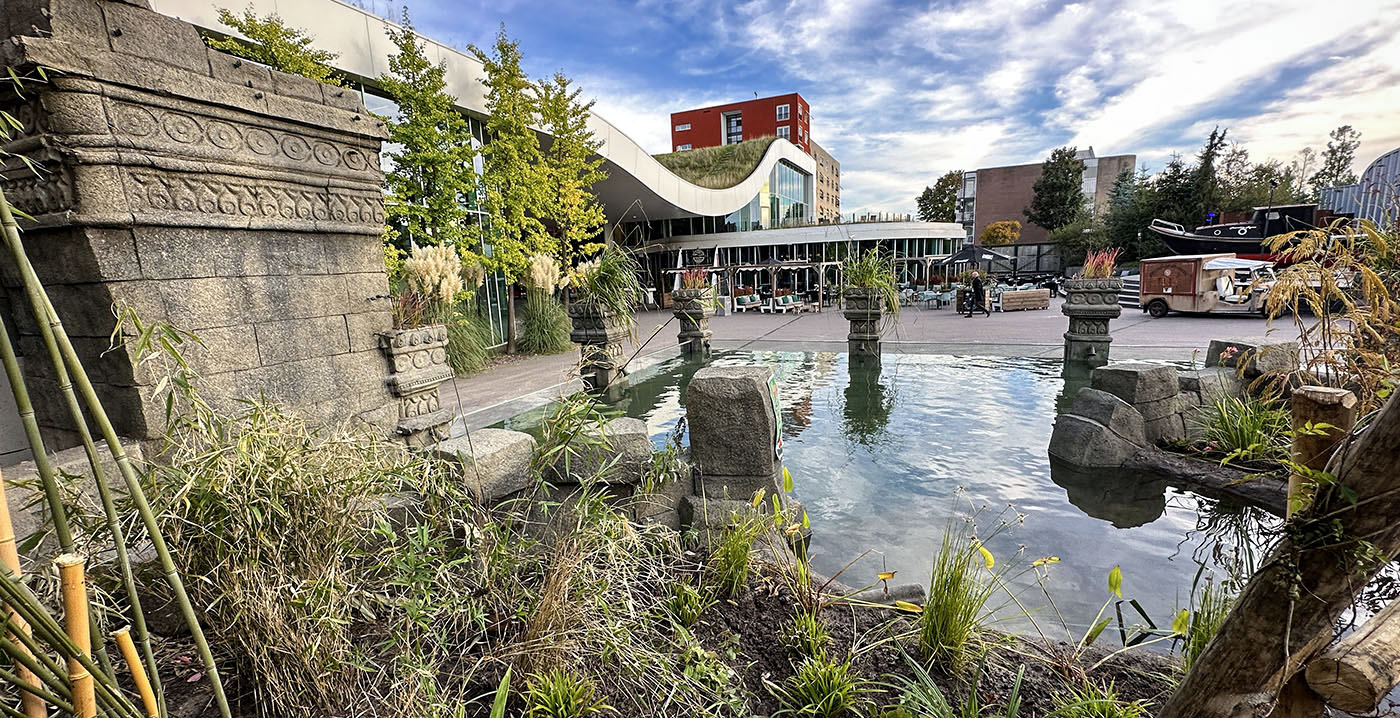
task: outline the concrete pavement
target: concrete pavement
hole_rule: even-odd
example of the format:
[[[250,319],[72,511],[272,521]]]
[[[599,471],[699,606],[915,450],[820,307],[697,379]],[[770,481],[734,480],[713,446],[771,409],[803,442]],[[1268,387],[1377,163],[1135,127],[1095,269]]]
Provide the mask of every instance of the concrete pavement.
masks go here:
[[[997,356],[1060,357],[1068,321],[1059,308],[1061,299],[1055,299],[1048,310],[1017,311],[967,318],[948,309],[903,308],[896,322],[887,330],[883,344],[884,352]],[[1235,315],[1171,316],[1157,320],[1136,309],[1124,308],[1122,316],[1111,323],[1112,341],[1112,359],[1191,361],[1193,349],[1205,350],[1211,339],[1288,341],[1297,337],[1297,330],[1289,317],[1270,323],[1261,317]],[[553,356],[531,356],[505,362],[479,374],[456,380],[442,389],[444,403],[457,409],[470,426],[486,425],[519,412],[515,410],[582,387],[572,375],[579,359],[577,350]],[[822,312],[777,315],[749,312],[711,318],[714,348],[720,350],[845,351],[848,323],[837,310],[829,308]],[[638,314],[637,341],[629,341],[624,354],[633,358],[633,368],[677,355],[676,326],[669,311]]]

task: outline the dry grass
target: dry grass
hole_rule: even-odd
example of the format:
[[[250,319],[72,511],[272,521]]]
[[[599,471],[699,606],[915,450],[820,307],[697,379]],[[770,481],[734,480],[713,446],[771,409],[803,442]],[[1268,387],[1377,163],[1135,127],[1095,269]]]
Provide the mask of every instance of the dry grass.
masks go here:
[[[725,189],[737,185],[753,173],[765,153],[776,138],[771,136],[749,140],[736,144],[704,148],[654,155],[655,159],[672,172],[693,184],[712,189]]]

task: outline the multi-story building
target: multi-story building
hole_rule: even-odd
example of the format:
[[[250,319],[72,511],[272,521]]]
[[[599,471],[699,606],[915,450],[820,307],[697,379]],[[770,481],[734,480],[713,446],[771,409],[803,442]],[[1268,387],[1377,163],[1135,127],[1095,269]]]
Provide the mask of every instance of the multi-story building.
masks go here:
[[[1034,184],[1042,172],[1042,163],[988,168],[965,172],[958,198],[955,220],[965,227],[970,238],[977,239],[987,225],[997,221],[1014,220],[1022,224],[1020,236],[1012,250],[1018,258],[1018,269],[1025,271],[1056,271],[1060,266],[1050,250],[1047,230],[1027,221],[1024,211],[1029,207],[1034,196]],[[1076,154],[1083,163],[1082,189],[1089,212],[1105,211],[1114,180],[1122,170],[1132,171],[1136,164],[1136,156],[1131,154],[1097,157],[1091,147]]]
[[[777,136],[788,140],[810,155],[810,107],[798,92],[782,95],[671,113],[671,134],[673,151],[732,144],[761,137]]]
[[[841,192],[840,163],[815,141],[810,141],[811,153],[816,160],[815,218],[818,223],[834,223],[840,220],[841,211],[840,196]]]

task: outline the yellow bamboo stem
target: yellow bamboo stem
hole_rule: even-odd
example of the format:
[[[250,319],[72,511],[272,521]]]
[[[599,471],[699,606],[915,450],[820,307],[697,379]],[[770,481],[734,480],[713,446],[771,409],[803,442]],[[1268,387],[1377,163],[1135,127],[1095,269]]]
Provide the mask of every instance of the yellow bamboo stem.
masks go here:
[[[91,657],[91,638],[89,618],[89,607],[85,581],[84,557],[72,553],[59,556],[55,562],[60,574],[66,633],[83,656]],[[73,713],[76,718],[95,718],[97,710],[94,677],[75,656],[68,659],[70,681],[73,699]]]
[[[5,481],[0,474],[0,560],[18,579],[22,574],[11,516],[5,492]],[[28,718],[47,718],[47,708],[43,699],[27,691],[21,691],[21,705],[24,715]],[[16,660],[15,675],[29,686],[38,686],[37,677],[22,663]],[[14,631],[29,634],[29,625],[12,609],[6,604],[5,609],[9,614],[14,623]],[[21,643],[21,649],[28,653]]]
[[[130,627],[123,627],[112,634],[128,666],[133,682],[136,686],[141,697],[148,718],[161,718],[156,697],[135,644],[130,635],[131,631]]]

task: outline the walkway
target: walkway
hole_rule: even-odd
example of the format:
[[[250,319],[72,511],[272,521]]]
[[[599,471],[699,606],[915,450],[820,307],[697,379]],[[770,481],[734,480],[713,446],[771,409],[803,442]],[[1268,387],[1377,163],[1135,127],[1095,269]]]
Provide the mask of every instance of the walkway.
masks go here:
[[[967,318],[948,309],[934,310],[906,306],[885,336],[884,352],[1000,356],[1060,357],[1068,319],[1059,311],[1060,299],[1055,299],[1049,310],[1020,311]],[[1135,309],[1125,308],[1122,317],[1112,322],[1113,360],[1191,360],[1194,348],[1204,351],[1211,339],[1287,341],[1297,336],[1292,321],[1281,320],[1272,326],[1260,317],[1230,316],[1172,316],[1156,320]],[[443,402],[454,407],[466,404],[468,424],[482,427],[518,412],[513,408],[582,388],[572,374],[578,360],[577,350],[559,355],[517,358],[443,387]],[[748,312],[710,319],[715,350],[845,351],[848,324],[838,311],[829,310],[819,313],[776,315]],[[625,353],[639,366],[677,355],[676,326],[669,312],[648,312],[638,315],[637,342],[628,341]],[[525,401],[516,401],[527,395],[536,395]]]

